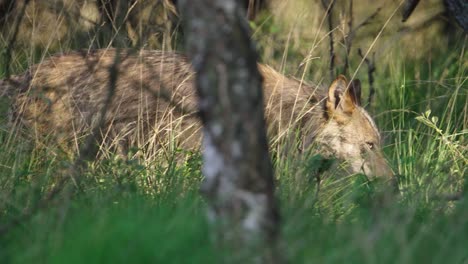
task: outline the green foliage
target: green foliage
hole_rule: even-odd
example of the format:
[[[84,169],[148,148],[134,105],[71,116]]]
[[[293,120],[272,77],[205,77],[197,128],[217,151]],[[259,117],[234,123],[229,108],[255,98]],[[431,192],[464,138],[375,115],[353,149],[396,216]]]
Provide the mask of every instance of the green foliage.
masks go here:
[[[199,197],[193,193],[188,193],[176,200],[146,197],[133,194],[126,197],[108,197],[100,195],[87,195],[69,203],[67,206],[49,210],[36,216],[27,227],[17,229],[9,235],[9,243],[3,245],[3,249],[10,252],[1,259],[9,259],[11,263],[127,263],[178,263],[185,262],[188,258],[197,263],[217,263],[217,253],[207,235],[209,231],[203,212]]]
[[[281,250],[291,263],[465,263],[468,259],[468,200],[466,196],[468,185],[467,160],[468,106],[466,38],[464,43],[453,43],[445,50],[433,51],[428,58],[407,60],[405,51],[394,52],[376,62],[377,71],[375,78],[376,95],[369,111],[373,113],[384,138],[384,150],[398,178],[398,192],[394,192],[393,183],[372,181],[363,175],[343,175],[336,161],[315,154],[288,152],[283,154],[281,145],[273,152],[278,196],[282,215]],[[197,191],[202,180],[200,154],[169,147],[170,151],[150,155],[137,148],[124,158],[112,153],[88,164],[79,174],[81,190],[60,193],[56,199],[39,206],[62,177],[68,177],[75,160],[51,146],[36,146],[27,132],[6,123],[7,100],[0,98],[0,231],[6,227],[6,232],[0,234],[0,263],[218,263],[230,254],[220,253],[212,237],[213,233],[205,218],[206,205]],[[288,32],[265,12],[251,26],[263,60],[299,77],[321,83],[328,65],[327,50],[312,50],[310,40],[298,41],[289,46],[289,38],[294,32]],[[21,72],[30,64],[41,60],[46,54],[71,48],[87,48],[88,43],[71,43],[70,47],[62,46],[52,51],[45,47],[16,48],[10,63],[13,72]],[[368,93],[366,72],[363,66],[356,74],[363,82],[364,94]],[[350,69],[355,69],[361,59],[351,56]],[[300,68],[305,59],[311,62],[310,69]],[[111,41],[103,39],[97,44],[104,47]]]

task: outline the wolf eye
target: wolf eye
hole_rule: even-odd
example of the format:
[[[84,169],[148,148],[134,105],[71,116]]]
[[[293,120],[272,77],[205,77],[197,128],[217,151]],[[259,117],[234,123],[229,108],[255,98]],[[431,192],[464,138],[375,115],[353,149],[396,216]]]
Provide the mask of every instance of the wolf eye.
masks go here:
[[[375,146],[373,142],[366,142],[366,143],[370,150],[371,148],[371,150],[374,149]]]

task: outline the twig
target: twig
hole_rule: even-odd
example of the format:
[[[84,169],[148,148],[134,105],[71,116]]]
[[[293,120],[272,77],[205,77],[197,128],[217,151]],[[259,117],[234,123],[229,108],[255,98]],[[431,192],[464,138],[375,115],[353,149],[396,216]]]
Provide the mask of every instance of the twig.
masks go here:
[[[358,48],[358,53],[361,58],[364,59],[365,62],[368,68],[368,74],[369,88],[368,107],[370,106],[375,93],[374,83],[374,79],[373,75],[376,69],[375,66],[375,51],[372,55],[372,60],[368,60],[370,59],[364,57],[360,48]]]
[[[335,0],[331,0],[330,3],[327,3],[327,0],[323,0],[321,1],[323,6],[326,11],[327,18],[329,29],[329,38],[330,62],[329,69],[331,77],[331,80],[333,80],[335,76],[335,57],[334,48],[333,31],[332,10],[335,3]]]
[[[57,196],[65,190],[70,179],[73,181],[73,185],[79,190],[80,190],[79,174],[85,165],[85,163],[95,152],[96,135],[98,135],[105,124],[105,116],[114,96],[116,88],[118,73],[118,66],[120,62],[119,54],[117,51],[113,64],[109,69],[109,87],[106,99],[98,117],[98,121],[91,131],[93,131],[87,137],[84,143],[81,147],[77,158],[68,170],[65,170],[68,175],[66,176],[62,176],[49,192],[45,196],[42,200],[38,202],[32,207],[24,212],[19,216],[13,219],[9,222],[0,226],[0,236],[2,236],[14,227],[29,219],[38,211],[49,206],[52,201],[54,201]]]
[[[371,20],[373,20],[378,14],[381,11],[382,7],[378,7],[374,12],[360,23],[354,28],[352,27],[353,21],[353,1],[351,0],[350,3],[349,10],[350,8],[350,18],[348,22],[349,30],[348,34],[340,41],[343,43],[345,43],[346,51],[345,63],[343,73],[346,74],[349,66],[349,56],[351,49],[352,43],[356,34],[358,30],[364,26],[369,24]]]
[[[374,12],[359,24],[357,25],[355,29],[353,29],[353,33],[354,35],[356,31],[362,27],[370,23],[370,21],[374,19],[378,14],[381,11],[382,7],[378,7]]]
[[[358,30],[364,26],[368,25],[370,22],[372,20],[377,16],[380,11],[381,11],[382,7],[378,7],[375,11],[360,23],[354,28],[351,28],[351,25],[350,27],[350,31],[347,36],[344,37],[341,41],[343,42],[347,40],[352,41],[354,38]]]
[[[101,129],[104,127],[106,121],[105,116],[111,104],[113,97],[115,93],[118,75],[118,66],[120,63],[120,54],[117,50],[114,61],[110,68],[108,69],[109,73],[109,81],[108,92],[103,105],[98,116],[98,121],[94,127],[92,128],[91,132],[87,137],[84,143],[80,149],[79,154],[74,166],[78,167],[82,166],[83,162],[89,159],[96,154],[95,144]]]
[[[344,43],[346,49],[346,53],[344,67],[343,72],[346,76],[349,66],[349,55],[351,51],[352,45],[354,38],[355,37],[358,30],[364,26],[369,24],[371,20],[373,20],[378,14],[381,11],[382,7],[378,7],[373,13],[366,18],[354,28],[353,27],[353,19],[354,21],[353,12],[353,2],[354,1],[350,0],[349,5],[349,17],[350,15],[348,22],[348,33],[341,39],[341,43]]]
[[[353,0],[350,0],[349,9],[348,31],[348,34],[344,37],[346,51],[344,68],[343,70],[343,74],[346,76],[349,65],[349,56],[352,44],[352,40],[353,40],[351,33],[352,32],[353,18]]]

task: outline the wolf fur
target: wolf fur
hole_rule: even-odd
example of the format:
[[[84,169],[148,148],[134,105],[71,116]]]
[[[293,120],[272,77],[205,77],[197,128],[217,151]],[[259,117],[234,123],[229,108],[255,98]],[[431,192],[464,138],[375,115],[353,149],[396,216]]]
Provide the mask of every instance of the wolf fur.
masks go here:
[[[186,57],[178,53],[146,50],[136,51],[108,49],[55,55],[31,67],[26,73],[12,77],[12,81],[0,83],[0,95],[12,98],[12,119],[33,130],[39,135],[53,135],[60,144],[76,145],[100,123],[102,124],[99,135],[102,143],[125,149],[133,145],[155,147],[170,137],[184,148],[198,148],[200,139],[200,123],[197,117],[197,100],[194,85],[194,73]],[[364,173],[375,176],[389,177],[393,174],[382,153],[380,134],[373,120],[364,108],[360,107],[360,84],[356,81],[349,83],[344,76],[340,76],[327,88],[308,84],[300,80],[287,77],[268,66],[259,63],[259,69],[263,77],[265,116],[270,139],[274,143],[299,134],[301,149],[306,149],[313,145],[323,154],[333,156],[348,162],[352,173]]]

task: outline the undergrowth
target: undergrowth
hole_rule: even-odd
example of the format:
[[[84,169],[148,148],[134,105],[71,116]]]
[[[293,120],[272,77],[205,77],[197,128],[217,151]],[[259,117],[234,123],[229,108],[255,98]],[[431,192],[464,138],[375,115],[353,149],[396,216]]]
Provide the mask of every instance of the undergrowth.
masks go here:
[[[376,93],[373,103],[368,107],[380,129],[384,139],[384,151],[397,177],[397,191],[388,191],[388,185],[367,179],[365,175],[335,176],[329,165],[330,161],[314,154],[282,153],[276,147],[272,155],[276,176],[276,192],[281,210],[281,251],[291,263],[466,263],[468,259],[468,201],[466,191],[468,185],[467,160],[468,106],[466,37],[443,50],[433,51],[428,58],[405,59],[405,51],[396,49],[381,57],[375,77]],[[73,174],[74,159],[54,147],[35,147],[33,140],[7,126],[7,102],[1,101],[0,119],[0,259],[2,263],[210,263],[217,263],[229,256],[218,251],[205,216],[206,206],[198,191],[202,178],[200,153],[173,148],[171,152],[159,153],[145,157],[130,156],[125,159],[109,151],[102,159],[87,162],[83,170]],[[285,71],[318,83],[326,82],[322,76],[328,66],[324,50],[309,50],[323,43],[289,43],[292,33],[275,23],[271,14],[264,14],[252,25],[263,61],[284,67]],[[37,49],[17,46],[9,63],[13,72],[21,72],[29,65],[56,51],[68,50],[62,46],[59,50]],[[80,189],[68,188],[55,199],[47,200],[47,194],[60,183],[60,179],[71,174],[80,178]],[[364,66],[356,73],[365,85],[366,75]],[[350,64],[353,70],[362,61],[359,57],[352,57]],[[309,67],[302,67],[306,55],[311,60]]]

